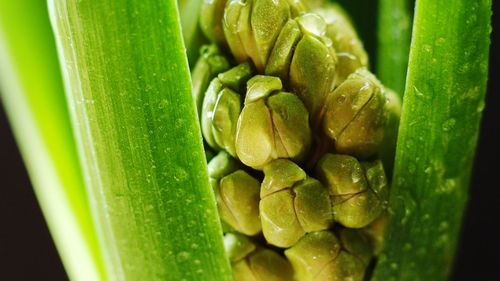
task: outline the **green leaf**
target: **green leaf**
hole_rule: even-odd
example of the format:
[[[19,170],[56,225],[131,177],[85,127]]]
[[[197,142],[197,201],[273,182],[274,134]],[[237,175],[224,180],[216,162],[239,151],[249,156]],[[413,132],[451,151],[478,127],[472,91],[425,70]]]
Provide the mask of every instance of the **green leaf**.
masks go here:
[[[413,6],[414,0],[380,0],[379,3],[377,25],[378,23],[377,34],[378,43],[377,48],[377,76],[384,85],[392,89],[402,98],[404,92],[410,47],[411,25]]]
[[[2,25],[4,33],[2,37],[7,44],[2,45],[3,70],[2,74],[4,90],[3,99],[15,128],[40,200],[58,247],[61,252],[67,268],[72,279],[99,279],[99,258],[95,237],[93,237],[93,245],[87,245],[94,235],[79,167],[73,142],[65,100],[62,89],[60,74],[56,63],[55,50],[45,8],[41,2],[31,6],[26,2],[2,3]],[[38,48],[33,51],[35,44]],[[85,249],[90,246],[95,248]],[[48,185],[51,189],[47,190]]]
[[[65,82],[84,173],[90,193],[94,213],[100,233],[100,242],[106,253],[106,270],[111,280],[231,280],[230,267],[224,253],[221,228],[216,209],[214,196],[208,182],[207,169],[195,107],[191,92],[190,77],[179,22],[176,0],[143,1],[139,0],[90,1],[68,0],[49,0],[52,24],[55,30]]]
[[[44,1],[16,0],[17,1],[1,0],[0,5],[0,73],[1,99],[7,113],[39,202],[69,277],[73,280],[105,280],[101,255],[94,226],[91,218],[90,211],[73,137],[62,83],[62,79],[58,64],[55,44]],[[11,185],[4,188],[13,188]]]
[[[492,0],[453,0],[447,1],[417,0],[407,82],[398,141],[390,205],[391,219],[386,238],[386,244],[375,271],[373,280],[445,280],[450,271],[459,235],[463,212],[467,197],[469,180],[479,129],[479,123],[484,106],[488,63],[491,8]]]

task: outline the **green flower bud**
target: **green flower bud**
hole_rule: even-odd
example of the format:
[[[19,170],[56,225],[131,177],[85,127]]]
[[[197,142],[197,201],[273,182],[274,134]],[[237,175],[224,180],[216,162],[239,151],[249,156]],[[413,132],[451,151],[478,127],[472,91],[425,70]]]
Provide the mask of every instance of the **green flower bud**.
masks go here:
[[[305,233],[327,229],[332,224],[331,205],[328,190],[316,180],[311,178],[306,178],[305,172],[297,165],[291,161],[286,159],[277,159],[265,166],[264,171],[265,177],[261,189],[260,214],[263,233],[268,243],[284,248],[294,245]]]
[[[233,264],[233,277],[234,281],[287,281],[292,280],[293,273],[289,262],[277,253],[269,249],[259,249],[253,253],[246,259]]]
[[[224,238],[224,244],[225,250],[231,262],[233,270],[233,277],[235,281],[287,281],[292,280],[292,270],[288,261],[277,253],[269,249],[258,247],[247,237],[243,235],[235,233],[227,233]]]
[[[362,229],[363,233],[368,237],[372,246],[373,251],[373,255],[378,256],[382,250],[384,243],[384,237],[386,225],[388,220],[388,216],[387,212],[385,212],[381,215],[374,221],[367,226]]]
[[[317,121],[318,116],[328,94],[333,90],[335,83],[335,75],[337,59],[336,54],[329,39],[324,36],[326,25],[322,18],[314,14],[304,14],[296,19],[302,33],[302,37],[296,46],[290,63],[289,78],[290,87],[302,100],[313,118],[313,122]]]
[[[343,155],[325,154],[318,163],[316,170],[316,175],[320,180],[324,184],[328,187],[330,192],[332,203],[333,216],[336,221],[349,228],[360,228],[366,226],[377,218],[387,206],[388,189],[384,171],[381,161],[377,161],[369,163],[360,163],[354,157],[347,155]]]
[[[279,35],[272,51],[265,69],[265,74],[267,75],[279,77],[283,82],[288,82],[289,78],[289,73],[290,65],[295,48],[302,36],[302,33],[298,24],[296,20],[289,20],[285,25]]]
[[[216,150],[224,149],[233,156],[236,156],[235,146],[235,142],[237,123],[241,110],[242,99],[238,91],[243,88],[251,73],[251,68],[249,64],[242,64],[218,75],[210,84],[205,95],[201,112],[201,128],[204,137],[209,146]]]
[[[359,68],[368,66],[368,56],[348,16],[344,10],[339,5],[331,3],[327,3],[319,9],[314,11],[323,17],[327,25],[326,32],[326,36],[332,40],[332,44],[338,56],[337,75],[337,83],[341,83],[352,73]]]
[[[325,105],[325,109],[323,117],[323,127],[325,134],[335,141],[335,148],[338,153],[353,155],[360,158],[366,158],[376,153],[383,139],[387,115],[385,108],[386,100],[383,86],[380,83],[368,70],[361,68],[348,77],[328,98]]]
[[[237,262],[247,257],[250,253],[254,252],[257,248],[255,244],[246,236],[238,233],[228,233],[224,235],[224,248],[227,255],[231,263]]]
[[[313,232],[308,234],[292,247],[284,251],[286,256],[292,265],[295,275],[295,280],[310,281],[323,280],[321,281],[338,280],[331,278],[318,278],[318,276],[327,277],[321,272],[324,270],[328,270],[330,265],[338,256],[341,250],[341,244],[335,234],[329,231],[322,231],[318,232]]]
[[[281,92],[281,82],[275,77],[257,75],[248,81],[248,90],[245,105],[238,120],[236,139],[236,153],[240,160],[246,165],[256,169],[260,169],[273,159],[282,158],[290,158],[297,161],[302,160],[311,145],[311,131],[309,125],[309,116],[306,109],[298,97],[290,93]]]
[[[221,179],[216,192],[216,196],[219,213],[223,221],[237,231],[247,235],[255,235],[261,231],[261,226],[259,216],[259,202],[260,182],[242,170],[238,170]]]
[[[362,240],[359,240],[354,233],[341,234],[340,240],[333,232],[327,231],[320,231],[307,234],[295,245],[284,252],[291,263],[295,273],[296,280],[307,281],[313,281],[320,280],[324,281],[363,280],[365,270],[367,265],[366,261],[358,256],[365,255],[365,246]]]
[[[310,2],[312,2],[308,0],[304,1],[300,0],[287,0],[287,4],[288,3],[290,7],[291,17],[294,18],[304,13],[308,10]]]
[[[241,168],[241,164],[237,160],[232,157],[225,151],[220,151],[216,156],[212,158],[208,165],[208,175],[211,180],[219,181],[225,176]]]
[[[250,63],[244,63],[234,67],[227,71],[219,74],[218,77],[222,84],[239,93],[245,92],[246,88],[246,84],[249,79],[253,76],[254,71]]]
[[[290,6],[286,0],[232,0],[228,3],[223,20],[223,28],[229,47],[235,58],[240,63],[245,61],[251,58],[259,73],[263,72],[272,48],[282,28],[290,17],[291,13]]]
[[[200,51],[200,56],[194,68],[192,73],[193,89],[193,97],[197,108],[198,116],[201,116],[201,109],[203,101],[204,95],[207,89],[210,82],[214,77],[220,73],[229,69],[230,67],[228,60],[222,55],[216,45],[203,45]]]
[[[201,6],[201,11],[199,20],[201,29],[205,36],[211,41],[223,47],[227,45],[223,30],[222,25],[222,19],[224,15],[224,11],[226,4],[227,0],[203,0]]]
[[[209,182],[215,195],[217,202],[221,202],[219,183],[222,178],[242,168],[241,163],[232,157],[225,151],[220,151],[217,155],[212,158],[208,164],[208,170]],[[224,231],[234,231],[234,228],[229,225],[222,217],[221,219],[221,223]]]
[[[343,250],[349,253],[361,261],[365,267],[369,265],[372,255],[373,250],[369,239],[363,232],[355,229],[342,228],[337,231],[340,240],[342,245]]]

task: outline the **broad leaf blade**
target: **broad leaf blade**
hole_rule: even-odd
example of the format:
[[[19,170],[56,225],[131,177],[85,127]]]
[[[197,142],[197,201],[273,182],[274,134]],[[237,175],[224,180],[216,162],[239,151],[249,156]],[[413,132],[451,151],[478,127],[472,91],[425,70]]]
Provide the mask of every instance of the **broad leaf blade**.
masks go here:
[[[105,280],[101,254],[99,250],[95,229],[92,221],[69,118],[57,57],[55,44],[48,17],[48,13],[44,1],[19,0],[14,1],[2,0],[0,6],[0,80],[2,99],[36,194],[51,233],[68,274],[72,280]],[[12,186],[2,186],[2,188],[12,188]]]
[[[469,178],[479,130],[479,123],[484,105],[488,64],[491,5],[491,0],[470,1],[466,0],[436,1],[430,0],[417,0],[409,67],[396,158],[390,206],[392,217],[386,237],[386,245],[375,271],[373,280],[446,280],[451,267],[459,234],[463,211],[467,198]]]
[[[105,249],[108,274],[112,280],[231,280],[230,269],[223,250],[222,233],[212,192],[209,186],[202,141],[191,91],[190,77],[179,24],[176,0],[158,1],[127,0],[109,1],[50,0],[51,17],[56,32],[71,111],[82,156],[82,164],[93,201],[94,214],[100,228],[102,245]]]

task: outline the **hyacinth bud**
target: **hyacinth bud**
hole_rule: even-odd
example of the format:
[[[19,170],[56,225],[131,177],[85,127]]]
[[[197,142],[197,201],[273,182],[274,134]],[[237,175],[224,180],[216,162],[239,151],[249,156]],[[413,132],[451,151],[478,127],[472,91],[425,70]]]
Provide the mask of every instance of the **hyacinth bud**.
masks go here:
[[[201,11],[199,21],[201,30],[208,39],[218,45],[223,47],[227,45],[222,26],[222,20],[224,16],[224,12],[227,0],[203,0],[201,4]]]
[[[327,25],[326,30],[326,36],[332,40],[332,44],[336,52],[338,58],[337,71],[337,83],[340,84],[352,73],[359,68],[368,66],[368,55],[364,49],[363,45],[351,23],[350,19],[344,10],[339,5],[331,3],[325,3],[322,7],[314,11],[324,18]]]
[[[336,89],[328,98],[324,107],[323,118],[323,129],[325,134],[335,141],[335,148],[338,153],[347,154],[362,158],[366,158],[376,153],[384,137],[384,130],[387,117],[387,113],[385,109],[386,101],[384,89],[378,80],[367,69],[361,68],[352,74],[341,84]]]
[[[193,97],[197,108],[198,116],[201,116],[201,109],[205,93],[211,80],[220,73],[228,70],[230,67],[228,60],[221,53],[216,45],[203,45],[200,50],[200,56],[192,72],[193,90]]]
[[[270,249],[259,247],[256,245],[246,237],[242,235],[234,233],[227,233],[224,238],[224,246],[231,263],[233,271],[233,277],[234,281],[288,281],[292,280],[293,275],[290,263],[283,257],[281,255]]]
[[[293,94],[280,91],[282,87],[280,79],[276,77],[257,75],[248,81],[245,105],[238,119],[236,138],[236,153],[239,159],[246,165],[256,169],[260,169],[273,159],[282,158],[290,158],[297,161],[302,160],[309,149],[311,142],[311,131],[309,125],[309,114],[300,99]]]
[[[347,155],[343,155],[325,154],[318,163],[316,170],[316,175],[320,181],[328,187],[332,202],[332,207],[334,220],[349,228],[360,228],[366,226],[377,218],[383,211],[386,207],[388,196],[388,187],[383,167],[381,161],[367,162],[361,163],[354,157]]]
[[[387,223],[388,219],[388,215],[387,211],[382,214],[374,221],[367,226],[361,229],[364,234],[370,241],[373,251],[373,255],[377,256],[381,252],[384,245],[384,236]]]
[[[234,157],[236,156],[235,143],[237,121],[241,111],[242,98],[240,93],[252,73],[251,65],[247,64],[242,64],[220,74],[212,80],[206,91],[201,112],[201,128],[204,137],[209,146],[216,150],[225,150]]]
[[[332,46],[331,40],[325,36],[326,28],[326,24],[323,19],[315,14],[307,13],[294,19],[290,19],[283,27],[277,39],[266,66],[265,74],[280,77],[284,82],[289,83],[292,90],[299,96],[306,106],[308,110],[315,119],[321,108],[328,93],[333,90],[335,82],[335,67],[337,60],[335,52]]]
[[[291,263],[294,270],[296,280],[307,281],[314,281],[319,280],[326,281],[363,280],[365,271],[368,264],[370,252],[369,244],[353,230],[341,230],[339,239],[333,232],[329,231],[312,232],[303,237],[296,245],[285,251],[285,254]]]
[[[259,207],[263,233],[267,242],[273,245],[284,248],[292,246],[303,236],[309,232],[327,229],[332,224],[331,205],[328,190],[318,181],[311,178],[307,178],[305,172],[297,165],[291,161],[286,159],[277,159],[265,166],[264,171],[265,177],[261,187],[261,199]]]
[[[231,263],[237,262],[247,257],[251,253],[255,251],[257,247],[247,236],[237,233],[228,233],[224,235],[224,248],[227,255]]]
[[[262,73],[266,64],[270,52],[283,26],[291,16],[291,9],[287,0],[230,0],[227,4],[223,19],[223,28],[229,47],[237,62],[241,63],[251,59],[259,73]]]
[[[223,177],[219,182],[215,193],[219,212],[221,219],[233,229],[247,235],[256,235],[261,231],[261,227],[259,215],[259,200],[260,182],[242,170],[238,170],[228,175]]]

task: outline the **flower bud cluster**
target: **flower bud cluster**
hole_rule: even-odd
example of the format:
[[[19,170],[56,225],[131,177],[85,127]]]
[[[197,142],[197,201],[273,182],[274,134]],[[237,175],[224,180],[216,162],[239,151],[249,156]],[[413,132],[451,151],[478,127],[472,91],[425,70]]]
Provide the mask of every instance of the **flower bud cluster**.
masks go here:
[[[208,171],[224,231],[226,251],[233,267],[235,281],[246,280],[363,280],[367,268],[375,254],[380,251],[389,190],[383,160],[390,158],[392,138],[396,135],[388,125],[397,125],[398,100],[394,99],[368,69],[368,57],[346,13],[336,4],[321,4],[317,1],[285,0],[204,0],[199,25],[211,44],[202,48],[201,55],[193,71],[193,93],[206,145],[217,154],[208,164]]]

